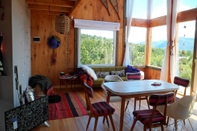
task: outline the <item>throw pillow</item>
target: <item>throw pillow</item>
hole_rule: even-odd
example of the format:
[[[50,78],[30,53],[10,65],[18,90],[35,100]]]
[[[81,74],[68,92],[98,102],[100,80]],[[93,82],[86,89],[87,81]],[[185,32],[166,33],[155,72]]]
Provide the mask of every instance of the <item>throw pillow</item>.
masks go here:
[[[97,80],[97,76],[92,68],[89,67],[85,65],[82,65],[81,67],[89,76],[93,78],[93,80]]]
[[[100,72],[100,76],[103,78],[111,73],[107,72]]]
[[[140,80],[141,79],[141,75],[140,72],[136,72],[138,73],[126,73],[127,80]]]
[[[102,72],[99,71],[95,72],[98,78],[101,78],[101,73]]]
[[[111,75],[117,75],[121,77],[121,76],[125,76],[125,71],[123,70],[119,71],[111,71]]]

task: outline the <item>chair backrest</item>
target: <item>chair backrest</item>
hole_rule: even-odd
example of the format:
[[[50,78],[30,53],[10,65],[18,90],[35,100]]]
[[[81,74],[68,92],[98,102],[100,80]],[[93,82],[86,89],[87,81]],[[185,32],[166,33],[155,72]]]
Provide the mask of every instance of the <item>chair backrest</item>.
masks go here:
[[[91,87],[86,83],[84,81],[84,88],[86,89],[84,89],[87,96],[93,98],[93,91],[92,87]]]
[[[194,105],[194,103],[195,105],[196,95],[185,95],[187,96],[183,96],[182,98],[175,102],[169,105],[168,104],[167,111],[167,115],[172,118],[177,119],[185,119],[189,117],[190,117],[191,113],[192,114]]]
[[[140,72],[130,73],[127,72],[126,75],[126,79],[129,80],[140,80],[141,79],[141,75]]]
[[[102,84],[101,85],[102,90],[103,89],[106,99],[108,94],[108,93],[104,86],[104,83],[107,82],[113,82],[124,81],[121,79],[122,78],[117,75],[106,75],[103,80]]]
[[[104,82],[113,82],[124,81],[117,75],[106,75],[104,78]]]
[[[174,99],[174,92],[168,92],[170,93],[160,94],[156,94],[150,95],[149,99],[149,103],[152,107],[153,106],[152,114],[150,116],[149,122],[151,125],[153,118],[153,117],[156,112],[158,106],[162,106],[163,104],[164,108],[164,109],[162,113],[163,115],[163,123],[166,124],[166,118],[167,104],[172,103]]]
[[[149,102],[151,106],[155,106],[166,105],[173,102],[174,100],[174,92],[168,92],[170,93],[160,94],[154,94],[149,97]]]
[[[182,77],[175,76],[174,79],[174,84],[176,84],[184,87],[188,87],[190,82],[188,79],[180,78]]]
[[[176,76],[174,78],[174,82],[172,83],[176,84],[185,88],[184,90],[184,94],[183,94],[185,97],[186,93],[186,89],[189,85],[190,81],[187,79]]]
[[[86,104],[87,107],[86,107],[88,111],[89,109],[91,114],[92,112],[92,106],[90,98],[93,98],[93,91],[92,87],[90,87],[86,82],[83,83],[84,85],[85,96]]]

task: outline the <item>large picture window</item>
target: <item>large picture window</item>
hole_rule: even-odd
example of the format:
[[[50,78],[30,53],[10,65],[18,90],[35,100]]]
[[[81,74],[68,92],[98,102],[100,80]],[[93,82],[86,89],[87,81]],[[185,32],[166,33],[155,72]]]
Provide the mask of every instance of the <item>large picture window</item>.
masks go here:
[[[78,38],[78,66],[82,65],[82,64],[94,66],[101,65],[99,66],[106,65],[115,65],[115,56],[116,42],[114,38],[116,38],[116,33],[113,31],[97,30],[83,29],[79,29]]]
[[[78,37],[77,46],[77,66],[80,67],[81,65],[98,66],[115,66],[116,61],[116,33],[119,29],[120,24],[119,23],[107,22],[96,21],[86,20],[82,20],[76,19],[75,22],[75,28],[78,28],[78,32],[77,39]]]

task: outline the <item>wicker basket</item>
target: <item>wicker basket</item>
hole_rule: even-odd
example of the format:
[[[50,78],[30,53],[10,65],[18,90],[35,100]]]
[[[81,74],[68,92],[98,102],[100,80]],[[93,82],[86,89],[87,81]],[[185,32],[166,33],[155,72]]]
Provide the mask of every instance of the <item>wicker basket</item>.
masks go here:
[[[60,15],[56,17],[55,24],[55,30],[61,34],[64,34],[69,32],[70,28],[70,18],[69,17],[64,15],[65,14],[60,14]]]

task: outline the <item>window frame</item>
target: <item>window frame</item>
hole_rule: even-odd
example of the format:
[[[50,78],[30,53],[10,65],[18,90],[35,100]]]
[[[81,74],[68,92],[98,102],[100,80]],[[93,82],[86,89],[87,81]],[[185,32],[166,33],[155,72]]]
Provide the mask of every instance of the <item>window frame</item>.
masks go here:
[[[76,50],[77,50],[76,54],[77,52],[77,64],[76,62],[77,67],[80,67],[82,65],[80,61],[80,39],[81,29],[99,30],[111,31],[115,32],[113,34],[114,52],[113,55],[114,59],[112,64],[87,64],[85,65],[94,66],[115,66],[117,58],[116,60],[117,55],[116,57],[117,52],[116,48],[117,44],[117,37],[115,37],[119,35],[117,35],[119,30],[120,30],[120,23],[116,22],[112,22],[98,21],[90,20],[78,19],[74,19],[74,28],[75,28],[79,29],[77,31],[77,40],[76,44],[77,48]]]

